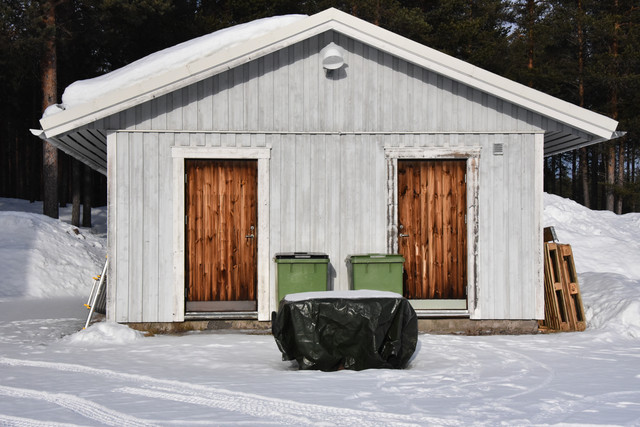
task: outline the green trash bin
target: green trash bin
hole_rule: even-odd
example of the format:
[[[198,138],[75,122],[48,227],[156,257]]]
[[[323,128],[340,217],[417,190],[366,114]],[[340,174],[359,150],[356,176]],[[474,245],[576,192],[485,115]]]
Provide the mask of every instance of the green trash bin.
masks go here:
[[[365,289],[394,292],[403,295],[403,264],[405,260],[402,255],[396,254],[363,254],[359,255],[350,255],[347,259],[351,282],[351,288],[354,290],[360,290]]]
[[[307,252],[290,252],[288,253],[279,253],[275,255],[275,261],[277,265],[277,278],[278,300],[279,302],[288,294],[304,292],[327,291],[328,266],[329,260],[328,255],[323,253]]]

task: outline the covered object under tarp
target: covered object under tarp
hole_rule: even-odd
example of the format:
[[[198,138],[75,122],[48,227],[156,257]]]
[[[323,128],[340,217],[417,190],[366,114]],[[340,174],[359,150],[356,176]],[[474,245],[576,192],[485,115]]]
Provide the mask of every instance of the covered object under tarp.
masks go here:
[[[361,370],[371,368],[393,368],[398,369],[406,367],[417,346],[417,315],[407,300],[394,292],[348,291],[346,292],[313,292],[289,295],[281,301],[278,313],[273,312],[272,331],[277,344],[283,356],[283,360],[297,360],[300,369],[314,369],[329,371],[342,369]]]

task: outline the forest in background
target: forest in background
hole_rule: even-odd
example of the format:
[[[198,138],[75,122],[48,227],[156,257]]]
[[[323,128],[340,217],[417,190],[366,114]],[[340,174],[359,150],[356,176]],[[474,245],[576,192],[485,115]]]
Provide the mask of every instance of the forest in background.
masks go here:
[[[0,93],[4,94],[0,108],[0,196],[45,201],[45,214],[57,217],[57,206],[73,203],[76,224],[79,204],[99,206],[106,204],[106,178],[44,143],[28,131],[32,128],[40,129],[38,121],[47,105],[59,102],[64,88],[75,81],[95,77],[123,66],[153,52],[217,30],[263,17],[296,13],[311,14],[334,7],[460,59],[619,121],[618,129],[627,133],[616,140],[545,158],[544,191],[573,199],[593,209],[605,209],[620,213],[640,210],[640,134],[640,5],[637,0],[429,0],[420,1],[382,0],[329,1],[250,0],[3,0],[0,6]]]

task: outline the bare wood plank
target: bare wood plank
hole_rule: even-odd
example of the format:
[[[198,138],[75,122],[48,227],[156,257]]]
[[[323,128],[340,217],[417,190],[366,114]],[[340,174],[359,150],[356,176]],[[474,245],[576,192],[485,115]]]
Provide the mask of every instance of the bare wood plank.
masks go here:
[[[187,236],[187,264],[188,272],[187,301],[232,301],[256,299],[257,270],[256,258],[257,248],[257,161],[253,160],[187,160],[187,209],[188,213]]]
[[[398,203],[399,221],[404,228],[398,232],[408,236],[400,238],[399,250],[406,260],[405,295],[410,298],[419,299],[466,299],[466,267],[461,268],[459,264],[466,264],[466,228],[460,225],[466,209],[466,195],[464,188],[463,175],[467,165],[464,160],[417,161],[399,160],[398,165]],[[460,252],[465,252],[464,260],[460,259]]]

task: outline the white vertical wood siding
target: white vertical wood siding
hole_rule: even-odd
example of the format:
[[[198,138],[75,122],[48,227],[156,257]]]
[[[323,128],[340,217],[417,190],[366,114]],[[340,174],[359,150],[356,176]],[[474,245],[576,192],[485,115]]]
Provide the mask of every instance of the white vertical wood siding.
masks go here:
[[[184,295],[175,295],[172,283],[172,245],[173,237],[171,155],[170,151],[175,139],[173,134],[141,133],[116,133],[109,137],[109,201],[109,254],[111,258],[109,275],[110,319],[121,322],[153,322],[172,321],[176,311],[176,304],[184,304]]]
[[[534,319],[543,315],[539,294],[542,287],[541,264],[541,193],[536,195],[536,189],[540,189],[537,180],[542,180],[540,164],[536,157],[541,155],[541,140],[536,135],[525,134],[521,135],[487,135],[483,137],[482,148],[483,153],[480,160],[479,195],[479,213],[477,305],[473,314],[474,319]],[[504,152],[502,156],[492,154],[493,143],[502,143]]]
[[[95,123],[92,127],[121,130],[109,139],[109,250],[112,258],[111,318],[120,322],[175,321],[176,307],[184,303],[184,294],[177,295],[172,282],[172,222],[184,220],[172,217],[171,146],[242,147],[271,147],[270,182],[270,255],[283,251],[322,251],[331,257],[331,284],[334,289],[348,289],[345,257],[354,253],[387,251],[387,205],[385,147],[482,147],[479,163],[479,223],[476,301],[470,302],[471,317],[487,319],[532,319],[540,316],[540,243],[541,205],[534,191],[539,190],[542,138],[534,133],[563,126],[336,33],[328,32]],[[326,77],[318,52],[332,40],[346,50],[345,67]],[[492,155],[493,143],[504,143],[504,155]],[[276,279],[272,264],[271,287]]]
[[[329,131],[402,131],[457,132],[489,131],[568,130],[566,126],[417,66],[334,32],[327,32],[176,91],[94,123],[88,127],[108,129],[274,131],[324,132]],[[338,43],[345,51],[345,66],[326,77],[318,52],[330,42]]]

